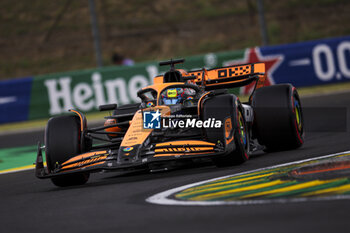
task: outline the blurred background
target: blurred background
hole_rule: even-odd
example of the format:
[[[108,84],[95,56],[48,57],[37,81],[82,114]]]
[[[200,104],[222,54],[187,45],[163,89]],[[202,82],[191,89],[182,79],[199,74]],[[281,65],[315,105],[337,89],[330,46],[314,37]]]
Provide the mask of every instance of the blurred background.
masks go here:
[[[58,0],[54,1],[36,0],[17,0],[15,4],[13,0],[0,0],[0,79],[6,79],[80,69],[93,68],[97,66],[92,29],[91,10],[91,2],[93,2],[99,36],[102,65],[109,66],[113,64],[112,57],[114,53],[130,58],[136,62],[159,60],[207,53],[233,50],[256,46],[282,44],[324,38],[341,36],[350,34],[350,13],[350,1],[344,0],[262,0],[266,37],[262,34],[261,19],[257,0],[238,0],[234,1],[220,0],[110,0]]]

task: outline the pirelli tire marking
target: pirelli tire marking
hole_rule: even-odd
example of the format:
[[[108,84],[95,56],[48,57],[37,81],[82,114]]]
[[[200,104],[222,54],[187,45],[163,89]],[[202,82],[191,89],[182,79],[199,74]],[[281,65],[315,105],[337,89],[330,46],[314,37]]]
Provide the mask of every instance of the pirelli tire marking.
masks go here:
[[[350,151],[338,153],[269,167],[241,173],[212,179],[183,186],[159,193],[146,199],[149,203],[165,205],[236,205],[257,204],[298,202],[320,200],[350,199]]]

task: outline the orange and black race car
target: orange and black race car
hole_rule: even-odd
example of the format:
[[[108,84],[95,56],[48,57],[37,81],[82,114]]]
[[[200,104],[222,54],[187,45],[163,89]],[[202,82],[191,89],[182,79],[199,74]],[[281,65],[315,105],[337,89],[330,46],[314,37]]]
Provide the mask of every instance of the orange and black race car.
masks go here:
[[[112,115],[106,117],[104,127],[88,128],[85,116],[80,111],[70,110],[71,114],[50,118],[45,131],[45,147],[39,143],[36,164],[36,177],[41,178],[50,178],[55,185],[64,186],[84,184],[88,181],[90,173],[100,171],[146,169],[153,170],[166,169],[181,161],[207,158],[219,167],[239,164],[248,160],[251,153],[258,150],[286,150],[298,148],[303,144],[303,118],[301,104],[296,88],[289,84],[281,84],[264,87],[265,79],[265,65],[261,63],[249,64],[211,69],[203,69],[189,72],[175,68],[175,64],[184,62],[183,59],[160,62],[160,65],[170,65],[169,71],[154,78],[154,84],[143,88],[137,93],[142,103],[119,106],[112,104],[99,106],[101,111],[113,111]],[[226,89],[247,85],[255,81],[255,88],[247,103],[241,103],[238,97],[229,93]],[[46,165],[44,167],[43,149],[45,151]]]

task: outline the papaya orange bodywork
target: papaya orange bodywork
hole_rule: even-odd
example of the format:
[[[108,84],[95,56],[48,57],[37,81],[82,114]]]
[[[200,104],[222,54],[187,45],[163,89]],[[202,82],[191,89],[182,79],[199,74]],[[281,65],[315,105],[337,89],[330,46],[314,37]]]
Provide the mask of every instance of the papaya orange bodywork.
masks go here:
[[[128,130],[124,137],[123,142],[122,140],[121,146],[126,147],[132,146],[143,143],[153,130],[151,129],[144,129],[143,126],[143,120],[142,111],[140,110],[135,113]],[[161,114],[161,116],[166,116],[170,115],[170,108],[167,106],[160,106],[153,108],[147,108],[142,110],[145,111],[153,111],[160,110]]]
[[[195,140],[183,140],[181,141],[176,141],[160,143],[156,144],[156,147],[165,146],[173,145],[175,146],[184,145],[188,146],[193,145],[202,145],[215,146],[215,143],[205,142],[207,141]]]
[[[155,151],[156,155],[154,157],[172,156],[187,155],[191,154],[192,155],[198,154],[202,154],[201,151],[205,151],[212,150],[214,149],[215,144],[213,143],[197,140],[184,140],[182,141],[176,141],[161,143],[156,144],[156,147]],[[163,147],[166,146],[173,146],[173,148],[161,148],[157,149],[157,147]],[[168,153],[156,154],[160,152],[170,152]],[[211,152],[205,152],[208,153],[213,153]],[[175,153],[170,153],[172,152],[177,152]],[[194,153],[194,152],[198,152],[199,153]],[[178,152],[183,152],[181,153]]]
[[[85,130],[84,129],[84,124],[83,117],[80,112],[77,111],[73,109],[70,109],[69,111],[74,113],[79,116],[80,120],[80,123],[81,131]]]
[[[106,159],[108,155],[107,151],[103,150],[105,151],[90,152],[79,155],[72,158],[62,163],[62,169],[67,170],[65,169],[70,169],[84,166],[85,167],[93,166],[99,164],[104,163],[102,162],[98,162],[98,161]],[[96,157],[88,159],[89,160],[82,161],[75,163],[73,162],[86,158],[91,157],[95,156],[97,156]],[[86,164],[91,163],[93,162],[97,162],[89,165],[83,165]],[[68,163],[70,164],[65,166],[65,164],[68,164]]]
[[[265,71],[265,63],[255,63],[253,64],[239,65],[219,68],[208,70],[204,69],[202,72],[201,70],[197,71],[187,72],[181,69],[176,70],[181,73],[183,77],[190,76],[196,76],[196,78],[187,82],[194,84],[203,83],[204,86],[215,86],[222,85],[222,82],[218,83],[206,83],[209,81],[222,80],[228,78],[228,79],[236,77],[251,75],[255,74],[259,76],[258,86],[257,88],[261,87],[265,82],[266,76],[264,75]],[[154,84],[150,86],[143,88],[144,89],[152,88],[157,91],[159,96],[160,91],[169,86],[174,85],[180,83],[163,83],[163,76],[158,76],[154,78]],[[229,80],[223,84],[238,84],[248,79],[249,77],[247,79],[233,80]],[[203,76],[204,71],[204,82],[202,82]]]
[[[195,153],[191,152],[193,153],[189,153],[183,152],[185,153],[177,154],[172,153],[166,154],[160,154],[153,156],[156,157],[168,157],[173,156],[173,157],[177,156],[190,155],[203,155],[203,152]],[[211,151],[213,152],[204,152],[207,154],[215,153],[215,151]],[[209,149],[205,149],[208,150],[209,150]],[[209,148],[211,149],[213,148]]]

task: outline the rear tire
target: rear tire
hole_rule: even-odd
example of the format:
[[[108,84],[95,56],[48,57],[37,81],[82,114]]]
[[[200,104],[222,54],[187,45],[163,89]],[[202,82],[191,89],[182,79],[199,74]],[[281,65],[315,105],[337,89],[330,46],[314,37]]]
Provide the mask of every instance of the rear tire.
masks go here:
[[[280,84],[261,88],[256,90],[252,98],[252,106],[254,110],[254,127],[259,144],[265,145],[267,150],[285,150],[299,148],[304,143],[303,121],[303,117],[300,99],[296,90],[291,84]]]
[[[80,135],[81,137],[79,118],[76,116],[68,115],[66,116],[60,116],[51,118],[48,122],[45,132],[45,150],[47,166],[49,171],[50,172],[54,171],[56,164],[60,164],[77,155],[81,153],[80,144]],[[51,178],[52,182],[57,186],[63,187],[68,186],[85,184],[88,180],[89,174],[78,173],[80,174],[63,175],[62,176]]]
[[[226,143],[224,124],[225,121],[229,116],[231,119],[234,137],[234,145],[235,149],[230,154],[220,157],[213,158],[214,164],[218,167],[224,167],[236,165],[243,163],[249,159],[247,152],[249,143],[249,138],[247,132],[246,124],[238,98],[236,96],[230,94],[226,94],[222,95],[218,95],[206,100],[203,104],[203,120],[210,118],[214,118],[223,122],[222,128],[213,128],[205,130],[208,141],[215,143],[219,142]]]

